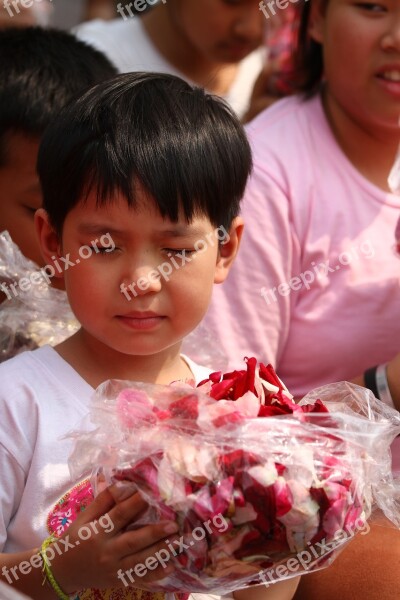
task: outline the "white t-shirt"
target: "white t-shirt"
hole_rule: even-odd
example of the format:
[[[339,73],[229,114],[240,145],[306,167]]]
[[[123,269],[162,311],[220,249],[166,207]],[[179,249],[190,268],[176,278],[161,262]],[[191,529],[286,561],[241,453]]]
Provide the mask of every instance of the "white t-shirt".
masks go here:
[[[140,18],[132,18],[126,21],[120,18],[109,21],[105,21],[98,19],[84,23],[75,28],[74,32],[78,38],[92,45],[104,53],[115,65],[121,73],[138,71],[167,73],[178,76],[188,81],[186,76],[181,73],[160,54],[149,37]],[[240,62],[237,76],[229,91],[224,97],[241,118],[248,108],[253,87],[256,79],[263,67],[264,57],[264,52],[260,49],[253,52]]]
[[[51,524],[67,526],[64,522],[67,513],[58,513],[55,509],[72,487],[67,461],[74,443],[72,439],[61,439],[65,434],[78,425],[88,412],[89,405],[94,389],[49,345],[36,350],[25,352],[10,360],[0,364],[0,524],[0,552],[13,553],[40,546],[49,533],[56,530]],[[187,357],[183,357],[189,366],[197,383],[209,376],[210,370],[196,364]]]

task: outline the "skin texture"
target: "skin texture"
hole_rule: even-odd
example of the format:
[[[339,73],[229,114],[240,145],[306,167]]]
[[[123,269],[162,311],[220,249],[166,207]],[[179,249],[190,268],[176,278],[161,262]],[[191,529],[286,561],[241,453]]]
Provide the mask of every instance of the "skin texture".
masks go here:
[[[195,82],[205,86],[213,92],[223,94],[228,90],[236,74],[237,63],[262,44],[265,25],[265,19],[259,9],[258,0],[239,0],[235,1],[223,0],[170,0],[165,4],[160,4],[143,16],[143,22],[147,31],[153,42],[166,59],[180,71]]]
[[[400,590],[400,532],[392,527],[393,525],[380,516],[372,523],[370,532],[365,535],[358,534],[344,549],[330,567],[314,573],[308,574],[301,578],[299,588],[293,600],[336,600],[340,598],[347,600],[380,600],[398,597]]]
[[[112,0],[88,0],[85,13],[84,20],[89,20],[98,18],[105,19],[111,19],[117,17],[116,10],[116,3]]]
[[[139,203],[138,211],[130,208],[124,198],[117,196],[112,204],[96,208],[95,195],[91,194],[86,203],[80,203],[67,214],[60,240],[52,229],[44,210],[38,211],[35,216],[43,254],[48,264],[52,264],[54,256],[68,256],[74,264],[79,258],[79,249],[110,232],[115,248],[99,252],[58,274],[58,278],[64,280],[71,307],[82,326],[80,331],[56,348],[60,354],[94,387],[106,379],[112,377],[162,383],[191,376],[180,357],[181,341],[202,319],[207,309],[214,283],[220,283],[225,279],[238,248],[242,229],[241,219],[235,219],[231,229],[229,242],[218,249],[218,242],[214,235],[215,228],[206,217],[197,217],[188,225],[183,218],[176,224],[163,219],[153,203]],[[169,265],[173,273],[167,279],[161,277],[150,278],[149,273],[164,264]],[[139,318],[128,315],[133,312],[150,312],[156,315],[150,325],[144,318],[145,330]],[[194,249],[197,240],[209,240],[204,251],[196,253]],[[137,284],[141,277],[147,282],[142,291]],[[182,264],[181,251],[186,250],[185,256],[192,259]],[[134,284],[134,291],[131,295],[126,290]],[[121,285],[125,286],[125,294],[121,292]]]

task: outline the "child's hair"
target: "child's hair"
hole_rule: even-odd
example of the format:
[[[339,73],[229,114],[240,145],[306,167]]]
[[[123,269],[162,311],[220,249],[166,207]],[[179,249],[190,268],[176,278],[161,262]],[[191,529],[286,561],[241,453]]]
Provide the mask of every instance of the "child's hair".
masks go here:
[[[6,161],[6,135],[10,132],[18,132],[31,136],[41,136],[51,119],[67,102],[93,85],[114,76],[117,72],[111,62],[100,52],[66,32],[36,27],[27,28],[11,28],[0,31],[0,165]]]
[[[295,91],[304,93],[306,97],[310,97],[318,91],[323,75],[324,68],[323,61],[323,50],[321,44],[313,40],[309,35],[309,31],[312,0],[302,0],[302,4],[300,10],[300,22],[298,34],[297,48],[294,56],[295,70],[296,75],[295,80]],[[322,2],[321,10],[325,10],[327,4],[329,0],[317,0]]]
[[[224,101],[188,84],[176,76],[154,73],[128,73],[98,85],[65,108],[46,130],[39,150],[38,170],[43,192],[43,204],[57,233],[61,234],[64,221],[69,211],[80,201],[86,199],[91,190],[95,190],[99,206],[111,201],[116,192],[122,193],[130,206],[135,207],[137,184],[147,192],[154,200],[162,216],[176,223],[181,213],[189,223],[195,215],[206,215],[215,226],[229,226],[239,211],[240,202],[252,164],[250,147],[240,122]]]

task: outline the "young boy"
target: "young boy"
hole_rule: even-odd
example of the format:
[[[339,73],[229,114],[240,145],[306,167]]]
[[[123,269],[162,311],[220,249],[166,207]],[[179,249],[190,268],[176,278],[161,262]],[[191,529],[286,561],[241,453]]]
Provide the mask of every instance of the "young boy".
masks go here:
[[[116,75],[116,70],[103,54],[64,32],[31,27],[24,29],[8,29],[0,32],[0,232],[7,231],[24,256],[39,265],[44,265],[34,230],[33,217],[35,210],[43,204],[36,168],[38,147],[44,130],[50,121],[68,101],[93,85]],[[66,301],[60,297],[60,308],[51,320],[51,302],[42,308],[41,296],[36,295],[36,304],[28,303],[29,297],[18,287],[11,288],[17,276],[22,277],[21,271],[25,269],[27,276],[35,271],[35,266],[27,265],[16,249],[2,236],[0,242],[0,299],[3,303],[0,310],[0,361],[5,360],[27,346],[36,346],[42,336],[53,337],[57,328],[66,337],[69,328],[62,331],[62,303]],[[49,292],[44,285],[44,301],[50,302]]]
[[[44,208],[37,211],[35,219],[44,258],[64,280],[68,298],[82,329],[54,349],[48,346],[21,355],[0,366],[1,391],[0,396],[0,526],[0,571],[5,581],[41,600],[53,597],[49,588],[43,588],[40,569],[29,568],[38,549],[50,530],[74,548],[55,556],[47,579],[58,587],[60,599],[81,589],[122,587],[118,574],[155,553],[177,529],[175,523],[165,522],[126,532],[124,528],[142,512],[144,504],[137,495],[117,502],[116,488],[107,489],[91,503],[87,483],[81,482],[72,489],[67,466],[72,441],[61,437],[85,414],[94,388],[110,377],[164,384],[179,380],[204,378],[206,370],[180,354],[181,340],[200,322],[208,306],[213,285],[224,281],[238,248],[243,226],[238,215],[239,205],[251,167],[250,149],[243,130],[227,105],[171,75],[127,74],[95,87],[63,111],[46,131],[39,153],[38,169],[43,191]],[[240,600],[262,598],[290,599],[297,584],[291,580],[267,589],[262,587],[237,593]],[[128,587],[122,592],[82,592],[77,598],[134,598],[136,591]],[[113,525],[82,541],[78,530],[103,517]],[[141,585],[150,586],[165,573],[160,567],[141,578]],[[79,515],[82,505],[89,506]]]

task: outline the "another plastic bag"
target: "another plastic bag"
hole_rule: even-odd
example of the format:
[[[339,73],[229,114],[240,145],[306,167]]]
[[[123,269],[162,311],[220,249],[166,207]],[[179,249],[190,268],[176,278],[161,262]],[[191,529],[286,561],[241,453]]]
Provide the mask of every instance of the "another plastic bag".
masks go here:
[[[69,306],[67,297],[65,292],[52,288],[48,279],[34,262],[27,259],[13,242],[8,232],[1,232],[0,237],[0,291],[6,294],[6,298],[0,305],[0,362],[8,359],[23,351],[32,349],[47,344],[56,345],[74,333],[79,328],[79,324],[76,320]]]
[[[133,528],[168,518],[178,522],[180,539],[154,555],[158,565],[174,562],[175,572],[152,585],[152,590],[225,593],[254,584],[269,583],[328,566],[343,546],[359,531],[365,532],[372,508],[379,507],[396,526],[400,526],[400,514],[396,483],[392,478],[389,445],[400,432],[400,415],[376,400],[368,390],[346,383],[327,386],[306,397],[293,413],[265,418],[254,418],[255,395],[248,392],[236,401],[214,399],[190,388],[169,387],[110,380],[97,389],[91,408],[91,420],[95,430],[73,434],[77,443],[69,463],[74,480],[94,467],[92,483],[96,494],[99,473],[103,482],[127,485],[127,495],[138,489],[150,507]],[[330,412],[324,412],[321,403],[310,407],[317,397],[322,398]],[[291,402],[289,393],[284,401]]]

